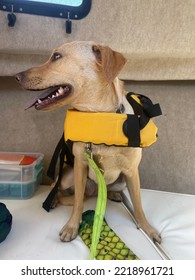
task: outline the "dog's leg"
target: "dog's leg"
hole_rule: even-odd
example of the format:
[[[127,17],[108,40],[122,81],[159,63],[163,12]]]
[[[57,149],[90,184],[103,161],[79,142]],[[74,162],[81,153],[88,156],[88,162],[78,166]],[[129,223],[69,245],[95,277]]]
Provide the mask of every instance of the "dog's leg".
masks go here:
[[[161,238],[159,234],[148,222],[144,214],[142,207],[140,189],[140,184],[138,168],[133,174],[132,176],[126,175],[126,181],[129,192],[134,209],[134,212],[135,218],[140,228],[142,228],[148,235],[152,240],[155,240],[160,243],[161,242]]]
[[[68,206],[73,205],[74,196],[72,195],[74,192],[74,179],[73,168],[67,165],[66,165],[63,170],[62,178],[60,182],[59,189],[52,203],[51,207],[54,208],[59,204],[65,205]],[[54,183],[52,183],[51,187],[52,189],[55,185],[58,179],[57,177]]]
[[[54,208],[59,204],[66,206],[73,206],[74,204],[74,195],[69,195],[65,196],[64,194],[59,191],[58,192],[55,198],[53,203],[52,204],[52,208]]]
[[[78,231],[78,230],[81,219],[83,208],[84,193],[86,184],[87,176],[87,167],[88,169],[87,161],[84,157],[84,152],[83,154],[78,156],[74,153],[75,157],[74,168],[74,175],[75,189],[74,204],[72,214],[66,225],[64,226],[60,232],[60,239],[63,241],[70,241],[77,237]]]

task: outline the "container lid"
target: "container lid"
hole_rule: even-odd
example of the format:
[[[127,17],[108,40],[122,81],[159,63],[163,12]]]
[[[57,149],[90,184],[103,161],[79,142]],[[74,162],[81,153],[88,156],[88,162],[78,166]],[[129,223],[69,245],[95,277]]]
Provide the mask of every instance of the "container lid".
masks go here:
[[[4,153],[0,153],[0,164],[8,164],[25,165],[29,165],[33,163],[33,162],[37,160],[38,159],[34,156],[31,156],[22,154],[18,154]]]

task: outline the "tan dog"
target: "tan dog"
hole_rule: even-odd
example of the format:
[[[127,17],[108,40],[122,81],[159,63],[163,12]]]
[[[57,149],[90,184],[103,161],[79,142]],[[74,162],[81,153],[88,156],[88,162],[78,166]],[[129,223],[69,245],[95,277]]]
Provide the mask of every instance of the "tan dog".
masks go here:
[[[102,112],[116,112],[120,107],[122,103],[125,108],[125,113],[133,113],[132,109],[125,97],[122,84],[117,77],[126,61],[124,57],[119,53],[112,50],[108,47],[98,45],[93,42],[73,42],[64,45],[54,50],[50,58],[46,63],[42,65],[17,74],[16,78],[23,88],[30,90],[38,90],[49,89],[46,93],[42,94],[32,103],[30,107],[34,106],[38,110],[48,111],[69,104],[76,109],[81,111]],[[140,184],[138,168],[141,158],[142,152],[141,148],[118,147],[114,146],[109,147],[105,145],[92,145],[92,149],[95,161],[103,171],[105,180],[108,186],[115,191],[120,191],[120,187],[125,187],[123,182],[115,184],[114,183],[124,177],[133,204],[135,217],[140,227],[153,239],[159,242],[161,241],[160,235],[148,222],[144,214],[142,207],[140,193]],[[68,171],[67,176],[63,179],[61,184],[62,188],[68,188],[74,186],[74,204],[72,214],[69,220],[60,232],[60,237],[62,241],[69,241],[75,238],[77,235],[83,209],[83,202],[85,190],[90,193],[90,183],[86,189],[87,177],[96,182],[95,176],[88,164],[84,155],[84,151],[86,147],[86,143],[76,142],[73,145],[73,153],[75,157],[74,168],[74,177],[71,170]],[[62,203],[66,203],[66,197],[64,201],[58,193],[58,197]],[[96,192],[92,189],[91,193]]]

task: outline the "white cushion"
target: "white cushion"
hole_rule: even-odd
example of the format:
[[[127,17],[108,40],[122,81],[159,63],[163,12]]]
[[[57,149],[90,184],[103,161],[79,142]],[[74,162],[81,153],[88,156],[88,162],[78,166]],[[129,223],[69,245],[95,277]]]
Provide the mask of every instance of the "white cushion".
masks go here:
[[[0,259],[62,259],[89,259],[89,250],[79,236],[71,242],[65,243],[60,241],[59,236],[59,231],[69,218],[71,213],[72,207],[59,206],[48,213],[42,208],[42,203],[45,199],[49,191],[49,186],[41,186],[32,199],[24,200],[3,200],[9,210],[13,216],[13,222],[12,229],[5,241],[0,244]],[[145,214],[151,224],[161,233],[162,239],[162,245],[171,258],[176,260],[183,259],[195,259],[195,196],[191,195],[179,194],[148,190],[142,190],[142,201]],[[108,201],[107,208],[105,216],[108,224],[128,246],[143,260],[162,259],[151,244],[146,238],[136,227],[132,221],[126,208],[120,203]],[[96,198],[91,198],[86,201],[84,210],[95,209]]]

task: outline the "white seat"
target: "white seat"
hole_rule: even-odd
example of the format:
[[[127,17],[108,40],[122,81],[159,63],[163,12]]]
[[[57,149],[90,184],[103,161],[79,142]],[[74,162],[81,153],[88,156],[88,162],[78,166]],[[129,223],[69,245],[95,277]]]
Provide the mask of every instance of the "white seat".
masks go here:
[[[70,259],[89,259],[89,250],[79,236],[70,243],[64,243],[60,241],[58,234],[62,227],[70,217],[72,207],[59,206],[48,213],[42,208],[42,203],[45,199],[49,191],[49,186],[41,186],[32,198],[27,200],[1,200],[7,207],[13,216],[13,223],[11,231],[5,240],[0,245],[0,260],[35,259]],[[161,233],[163,247],[172,259],[177,260],[182,259],[191,260],[195,259],[195,196],[191,195],[180,194],[148,190],[143,189],[142,192],[142,200],[143,206],[146,216],[151,224]],[[108,224],[128,246],[132,250],[143,260],[161,259],[160,256],[146,238],[136,227],[124,206],[120,203],[108,201],[106,213],[105,217]],[[91,198],[86,201],[84,210],[95,209],[96,198]]]

